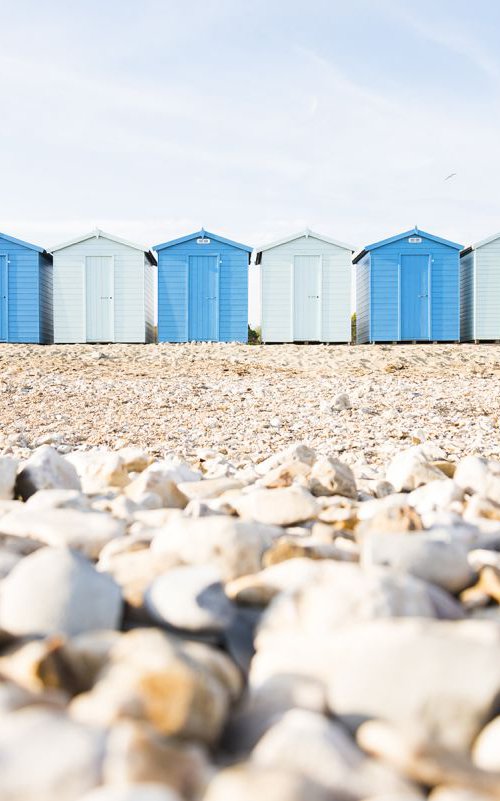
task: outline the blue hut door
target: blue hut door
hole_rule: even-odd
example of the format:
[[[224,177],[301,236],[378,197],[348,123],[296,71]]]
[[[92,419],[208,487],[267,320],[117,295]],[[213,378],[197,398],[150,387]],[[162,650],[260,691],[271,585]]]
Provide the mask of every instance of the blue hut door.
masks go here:
[[[189,256],[188,297],[188,339],[194,341],[217,341],[219,337],[219,256],[215,255]]]
[[[321,256],[315,255],[296,255],[294,259],[293,278],[294,285],[293,292],[293,339],[297,341],[320,341],[321,334]]]
[[[6,255],[0,255],[0,342],[6,342],[8,338],[8,263]]]
[[[401,287],[400,292],[401,340],[425,340],[430,338],[429,323],[429,267],[430,257],[426,255],[401,255]]]
[[[86,342],[112,342],[114,338],[114,260],[112,256],[93,256],[86,258],[85,270],[86,276]]]

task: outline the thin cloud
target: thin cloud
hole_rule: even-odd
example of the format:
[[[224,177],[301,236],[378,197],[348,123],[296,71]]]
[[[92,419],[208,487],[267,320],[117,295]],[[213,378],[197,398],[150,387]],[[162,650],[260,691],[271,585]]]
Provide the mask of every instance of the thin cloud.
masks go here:
[[[385,4],[389,13],[411,28],[418,36],[466,59],[489,78],[496,82],[500,82],[500,64],[493,54],[488,51],[484,43],[476,41],[468,30],[461,32],[454,30],[450,27],[450,19],[448,15],[440,26],[437,22],[426,17],[425,21],[411,13],[407,8],[403,8],[400,2],[393,3],[388,0]]]
[[[326,57],[315,50],[301,45],[297,45],[293,48],[296,52],[304,57],[313,65],[320,68],[324,75],[336,89],[340,93],[353,98],[360,102],[379,108],[384,108],[388,110],[394,109],[394,103],[384,95],[356,82],[350,78],[348,74],[338,66],[334,60]]]

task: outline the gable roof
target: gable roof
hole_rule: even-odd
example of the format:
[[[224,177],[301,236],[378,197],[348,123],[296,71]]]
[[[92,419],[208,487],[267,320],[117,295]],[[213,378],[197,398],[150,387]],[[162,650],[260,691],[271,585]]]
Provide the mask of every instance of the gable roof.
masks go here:
[[[353,260],[353,264],[357,264],[367,253],[378,248],[411,236],[420,236],[422,237],[450,247],[458,251],[462,250],[462,245],[453,242],[423,231],[416,226],[413,229],[399,234],[364,247],[363,250],[358,253]]]
[[[156,245],[153,246],[153,250],[158,251],[183,243],[196,238],[204,238],[206,237],[242,250],[247,252],[251,255],[253,248],[215,234],[207,231],[204,228],[198,231],[185,236]]]
[[[98,239],[103,238],[132,248],[140,251],[144,253],[151,264],[156,266],[157,264],[156,260],[151,251],[146,250],[143,246],[136,244],[105,232],[97,228],[93,231],[52,247],[49,252],[53,253],[71,246],[88,240],[94,238]]]
[[[500,239],[500,232],[490,236],[482,240],[463,249],[460,255],[462,256],[466,255],[474,250],[478,249],[495,241]]]
[[[284,238],[262,246],[260,246],[255,249],[256,257],[256,265],[261,263],[262,252],[266,251],[287,243],[303,238],[313,238],[326,243],[331,244],[354,253],[355,248],[351,246],[339,241],[314,232],[307,228],[305,230],[288,236]]]
[[[27,242],[2,233],[0,233],[0,238],[12,243],[25,247],[28,249],[41,253],[46,253],[45,249]]]

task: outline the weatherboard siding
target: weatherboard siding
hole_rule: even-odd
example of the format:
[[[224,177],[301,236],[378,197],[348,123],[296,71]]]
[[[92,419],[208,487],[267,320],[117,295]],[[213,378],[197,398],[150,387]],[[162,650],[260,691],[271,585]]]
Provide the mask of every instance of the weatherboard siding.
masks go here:
[[[370,338],[370,258],[367,254],[355,267],[356,273],[356,340],[358,344],[363,344],[369,342]]]
[[[40,325],[39,329],[40,335],[40,343],[45,344],[50,344],[53,340],[53,270],[52,259],[41,254],[39,256],[39,280],[40,294],[39,303]]]
[[[246,342],[248,337],[248,253],[234,246],[212,239],[208,245],[198,245],[195,238],[158,250],[158,342],[184,342],[189,340],[189,323],[190,315],[197,315],[197,303],[189,304],[189,256],[217,256],[219,276],[218,285],[218,340],[228,342],[235,341]],[[194,331],[197,326],[190,326]]]
[[[296,256],[317,256],[321,258],[322,267],[320,311],[321,317],[321,330],[320,339],[324,342],[348,342],[351,338],[351,325],[350,321],[351,309],[350,299],[351,289],[351,251],[312,236],[304,236],[263,251],[261,259],[262,293],[262,337],[264,342],[289,342],[294,340],[293,322],[294,292],[293,263]]]
[[[460,260],[460,335],[461,341],[470,341],[474,339],[474,309],[475,303],[474,282],[475,284],[474,269],[475,255],[473,251],[464,256]]]
[[[80,343],[86,341],[85,292],[85,258],[81,255],[73,255],[66,250],[54,253],[53,272],[53,285],[54,343]]]
[[[145,310],[144,268],[145,253],[130,249],[128,253],[116,253],[114,257],[114,289],[115,295],[114,318],[114,336],[116,342],[144,343],[146,335]]]
[[[185,342],[188,338],[188,317],[187,313],[188,303],[187,291],[188,287],[188,256],[171,254],[168,258],[164,252],[160,251],[158,255],[158,342]]]
[[[219,280],[220,303],[219,312],[219,340],[223,342],[246,342],[248,338],[248,254],[241,251],[232,252],[227,251],[221,254]]]
[[[8,252],[8,316],[7,339],[11,342],[39,342],[39,253],[32,251],[25,251],[18,249]]]
[[[442,250],[435,252],[432,257],[431,282],[431,332],[430,339],[438,341],[458,341],[460,337],[460,299],[459,276],[459,252],[448,249],[448,252]]]
[[[500,238],[475,249],[476,267],[475,294],[475,332],[474,339],[483,340],[500,340]]]
[[[156,267],[151,265],[146,258],[144,264],[144,291],[145,329],[146,343],[153,343],[155,340],[154,299],[155,295],[155,283]]]
[[[351,342],[351,282],[352,276],[351,251],[332,246],[323,254],[322,267],[322,340],[326,342]]]
[[[399,339],[399,280],[397,260],[389,253],[383,253],[378,251],[370,255],[370,341],[394,341]]]
[[[263,253],[261,267],[261,280],[262,284],[261,295],[261,310],[262,338],[263,342],[288,342],[293,340],[292,304],[293,288],[293,277],[292,256],[285,254],[275,253],[274,249],[268,253]]]

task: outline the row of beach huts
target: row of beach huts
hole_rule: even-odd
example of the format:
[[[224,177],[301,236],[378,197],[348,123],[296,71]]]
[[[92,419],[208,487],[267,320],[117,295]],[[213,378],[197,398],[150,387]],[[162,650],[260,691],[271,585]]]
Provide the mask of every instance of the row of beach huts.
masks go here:
[[[354,255],[356,249],[334,239],[307,230],[255,249],[203,230],[155,246],[150,250],[98,230],[47,250],[0,233],[0,342],[49,343],[148,343],[157,340],[161,342],[212,341],[248,341],[248,271],[252,257],[261,270],[262,342],[349,342],[351,338],[352,269],[356,278],[357,342],[500,341],[500,233],[467,248],[416,228],[365,247]]]

